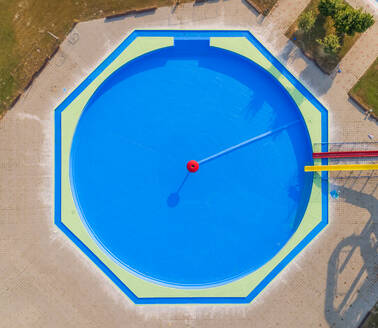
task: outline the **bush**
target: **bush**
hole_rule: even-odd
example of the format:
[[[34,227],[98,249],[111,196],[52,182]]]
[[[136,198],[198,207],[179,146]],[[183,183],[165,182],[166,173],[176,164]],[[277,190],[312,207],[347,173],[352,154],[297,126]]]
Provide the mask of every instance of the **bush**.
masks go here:
[[[338,11],[345,9],[346,5],[344,4],[342,0],[320,0],[318,7],[319,12],[324,16],[329,16],[334,17]]]
[[[374,19],[371,14],[362,12],[362,9],[356,10],[350,7],[341,10],[337,12],[334,18],[334,25],[336,29],[339,34],[347,34],[352,36],[357,32],[361,33],[366,31],[370,26],[374,24]]]
[[[337,12],[334,18],[334,25],[336,29],[339,34],[344,34],[353,35],[355,32],[354,23],[357,17],[356,16],[356,11],[352,8],[349,7]]]
[[[325,52],[331,54],[335,54],[339,51],[341,47],[338,36],[334,34],[329,34],[322,39],[318,39],[317,42],[321,45],[323,46]]]
[[[309,11],[309,12],[302,14],[299,20],[298,25],[299,29],[300,29],[305,32],[309,32],[313,27],[315,23],[316,18],[314,13],[313,11]]]
[[[357,15],[355,22],[355,31],[359,33],[363,33],[364,32],[370,27],[374,24],[374,18],[372,14],[362,12],[362,10],[361,8],[357,10]]]

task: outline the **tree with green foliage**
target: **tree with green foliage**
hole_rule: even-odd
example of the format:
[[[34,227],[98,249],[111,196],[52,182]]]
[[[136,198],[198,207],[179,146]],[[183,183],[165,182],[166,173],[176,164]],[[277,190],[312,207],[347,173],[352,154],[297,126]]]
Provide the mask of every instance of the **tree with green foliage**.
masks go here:
[[[352,7],[347,7],[337,12],[334,17],[334,25],[337,31],[340,35],[344,34],[353,35],[355,32],[355,28],[354,28],[356,17],[357,19],[356,12]]]
[[[360,7],[356,12],[355,26],[354,27],[356,32],[361,33],[365,32],[366,30],[374,24],[374,17],[370,13],[362,12],[362,10]]]
[[[343,10],[346,6],[346,4],[341,0],[320,0],[319,4],[318,5],[318,9],[321,14],[321,15],[326,16],[334,17],[338,11]]]
[[[323,46],[325,52],[329,54],[335,54],[339,51],[341,47],[338,36],[334,34],[329,34],[322,39],[318,39],[317,42],[321,45]]]
[[[315,15],[313,11],[309,11],[301,15],[301,16],[298,23],[298,28],[307,33],[308,32],[313,28],[315,23],[316,19]]]
[[[368,28],[374,24],[374,19],[372,15],[368,13],[363,12],[361,8],[357,10],[349,7],[337,12],[334,18],[334,25],[336,29],[339,34],[346,34],[351,36],[355,34],[356,32],[361,33],[365,32]]]

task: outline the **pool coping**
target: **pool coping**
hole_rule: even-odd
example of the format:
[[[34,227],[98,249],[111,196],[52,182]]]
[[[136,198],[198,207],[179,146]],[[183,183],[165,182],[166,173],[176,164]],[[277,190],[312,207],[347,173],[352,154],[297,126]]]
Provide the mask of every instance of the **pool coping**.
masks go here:
[[[109,269],[63,222],[61,196],[61,174],[62,170],[61,165],[62,153],[61,149],[62,133],[62,112],[102,73],[138,38],[155,38],[156,43],[151,47],[145,50],[142,45],[137,46],[135,58],[147,52],[157,49],[162,46],[168,46],[173,43],[173,38],[210,38],[212,45],[236,52],[248,58],[248,53],[245,53],[245,45],[240,45],[246,40],[272,65],[270,73],[280,80],[281,84],[286,80],[315,108],[320,112],[321,126],[321,137],[317,136],[312,142],[322,142],[322,151],[326,151],[326,143],[328,139],[328,122],[327,111],[317,99],[272,55],[262,45],[249,31],[196,31],[138,30],[130,34],[113,53],[100,64],[56,109],[55,116],[55,224],[103,271],[122,290],[136,303],[228,303],[249,303],[328,223],[328,190],[327,173],[325,172],[320,176],[314,175],[314,179],[313,188],[317,183],[321,187],[321,219],[309,233],[259,282],[252,291],[243,289],[244,297],[229,297],[223,296],[215,297],[198,297],[198,289],[194,290],[189,289],[183,290],[187,296],[179,297],[157,297],[156,293],[153,297],[139,296],[131,289],[129,284],[123,283],[116,274]],[[233,45],[234,49],[229,43],[230,37],[234,39],[239,38],[238,46]],[[218,289],[224,286],[208,288],[215,295],[220,295]],[[233,289],[236,285],[232,282],[226,285]],[[73,121],[71,129],[75,127],[77,121]],[[168,287],[160,286],[161,288],[176,289]],[[84,101],[81,110],[86,106]],[[239,282],[247,277],[242,277]],[[255,61],[257,58],[249,58]]]

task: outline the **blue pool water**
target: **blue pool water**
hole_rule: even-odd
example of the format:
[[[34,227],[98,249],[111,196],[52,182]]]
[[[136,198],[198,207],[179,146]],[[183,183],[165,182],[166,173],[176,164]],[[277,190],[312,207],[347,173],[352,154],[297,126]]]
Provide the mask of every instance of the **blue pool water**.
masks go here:
[[[307,206],[312,184],[312,174],[304,175],[303,166],[312,163],[312,150],[307,129],[297,106],[280,83],[259,66],[239,55],[209,46],[208,40],[182,40],[175,42],[175,46],[155,51],[140,57],[114,72],[97,90],[82,113],[73,138],[70,161],[70,178],[76,204],[85,225],[99,246],[124,268],[145,279],[175,287],[207,287],[225,283],[241,277],[259,268],[273,257],[286,243],[297,229]],[[204,160],[196,173],[187,174],[186,163],[193,159],[199,161]]]

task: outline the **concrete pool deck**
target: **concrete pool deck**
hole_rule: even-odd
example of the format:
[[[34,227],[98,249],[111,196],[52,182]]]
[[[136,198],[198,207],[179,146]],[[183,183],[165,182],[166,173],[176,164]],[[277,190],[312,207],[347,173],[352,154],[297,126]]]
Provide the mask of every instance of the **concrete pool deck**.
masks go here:
[[[181,327],[355,327],[376,301],[378,293],[377,282],[376,226],[378,209],[377,179],[370,178],[331,180],[331,187],[340,190],[339,200],[330,199],[329,225],[251,304],[231,306],[134,306],[53,224],[53,110],[134,28],[204,29],[208,28],[249,29],[297,77],[328,107],[330,116],[330,142],[347,141],[370,141],[368,133],[378,138],[378,123],[366,118],[348,98],[346,93],[378,55],[378,47],[374,38],[378,31],[377,24],[361,37],[341,63],[342,73],[329,77],[321,73],[313,63],[304,58],[299,50],[283,36],[283,32],[305,6],[308,1],[280,1],[278,7],[264,20],[239,1],[228,0],[194,6],[190,3],[179,7],[172,13],[172,8],[160,8],[152,15],[125,18],[106,22],[99,20],[79,24],[64,42],[60,50],[15,106],[0,122],[0,154],[1,160],[0,209],[1,249],[0,312],[3,318],[0,327]]]

